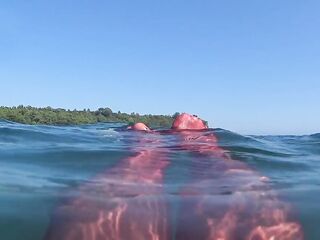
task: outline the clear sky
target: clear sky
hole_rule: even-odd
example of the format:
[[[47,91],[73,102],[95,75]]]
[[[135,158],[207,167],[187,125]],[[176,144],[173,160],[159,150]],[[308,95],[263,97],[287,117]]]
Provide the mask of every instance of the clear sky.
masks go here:
[[[320,0],[212,0],[208,1],[194,0],[146,1],[118,0],[111,1],[101,0],[73,1],[63,0],[45,1],[5,0],[0,2],[0,80],[1,86],[0,105],[10,106],[17,105],[48,106],[75,109],[109,107],[115,111],[166,114],[172,114],[177,111],[194,113],[207,120],[212,127],[220,127],[244,134],[298,134],[320,132]]]

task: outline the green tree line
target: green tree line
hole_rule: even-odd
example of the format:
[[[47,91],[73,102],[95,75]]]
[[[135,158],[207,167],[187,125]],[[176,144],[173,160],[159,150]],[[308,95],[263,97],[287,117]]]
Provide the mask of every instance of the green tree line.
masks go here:
[[[115,113],[109,108],[100,108],[94,111],[89,109],[77,110],[68,110],[60,108],[53,108],[49,107],[39,108],[20,105],[16,107],[10,107],[0,106],[0,119],[2,119],[27,124],[36,124],[59,125],[64,125],[85,124],[103,122],[121,122],[131,124],[137,122],[143,122],[152,127],[167,127],[171,126],[173,120],[173,116],[167,115],[153,115],[149,114],[145,115],[141,115],[137,113],[128,114],[119,112]]]

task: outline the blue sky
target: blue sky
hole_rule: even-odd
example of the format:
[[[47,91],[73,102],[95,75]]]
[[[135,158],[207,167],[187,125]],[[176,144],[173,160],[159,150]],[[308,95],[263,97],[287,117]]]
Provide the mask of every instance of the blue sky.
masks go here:
[[[259,0],[163,1],[122,1],[69,1],[65,0],[45,1],[19,1],[9,0],[0,2],[0,80],[1,84],[0,105],[12,106],[17,105],[47,106],[82,109],[109,106],[115,111],[166,114],[171,114],[177,111],[195,113],[207,120],[212,127],[220,127],[246,134],[298,134],[320,132],[320,43],[320,1],[304,0]]]

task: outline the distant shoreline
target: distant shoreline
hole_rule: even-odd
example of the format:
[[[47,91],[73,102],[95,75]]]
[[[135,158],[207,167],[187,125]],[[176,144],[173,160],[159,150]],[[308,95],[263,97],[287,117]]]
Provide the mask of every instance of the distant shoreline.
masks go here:
[[[81,110],[73,109],[75,110],[68,110],[61,108],[55,108],[49,107],[39,108],[20,105],[16,107],[10,107],[0,106],[0,119],[21,123],[35,125],[35,124],[58,125],[74,125],[104,122],[121,122],[129,124],[137,122],[143,122],[152,127],[170,127],[172,123],[174,115],[153,115],[149,114],[145,115],[141,115],[137,113],[123,113],[119,111],[115,113],[109,108],[100,108],[96,110],[85,109]]]

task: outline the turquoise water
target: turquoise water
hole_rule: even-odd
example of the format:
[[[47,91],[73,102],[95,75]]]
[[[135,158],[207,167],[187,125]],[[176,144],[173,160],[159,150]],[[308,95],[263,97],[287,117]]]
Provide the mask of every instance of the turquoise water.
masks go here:
[[[78,126],[30,126],[0,120],[0,239],[11,240],[43,240],[53,222],[63,221],[55,211],[67,202],[80,197],[85,192],[94,197],[99,196],[103,204],[118,196],[112,190],[103,188],[104,180],[121,181],[117,176],[128,176],[125,165],[121,165],[125,160],[146,149],[160,154],[150,155],[151,158],[160,158],[138,174],[139,176],[158,168],[162,168],[161,192],[156,186],[152,191],[136,184],[126,194],[126,202],[147,191],[149,196],[168,200],[166,205],[169,210],[167,221],[170,228],[171,239],[183,239],[176,236],[183,235],[179,229],[179,217],[186,211],[184,201],[184,192],[188,185],[202,192],[204,184],[212,189],[205,195],[217,199],[232,195],[241,184],[237,179],[226,187],[220,176],[218,167],[207,171],[210,167],[211,161],[207,155],[199,156],[194,154],[178,145],[178,134],[169,133],[157,134],[149,134],[125,131],[122,124],[101,124]],[[268,188],[260,191],[272,191],[280,201],[290,206],[291,219],[301,224],[306,239],[320,240],[320,230],[318,225],[320,219],[320,134],[301,136],[243,136],[221,129],[213,129],[208,131],[218,137],[218,145],[222,148],[235,160],[244,164],[258,174],[269,178]],[[185,231],[191,234],[195,233],[199,236],[200,227],[191,224]],[[135,211],[140,212],[153,211],[152,206],[147,209],[138,204]],[[212,204],[206,212],[215,211],[216,204]],[[221,180],[211,182],[216,177]],[[98,202],[90,199],[90,204]]]

